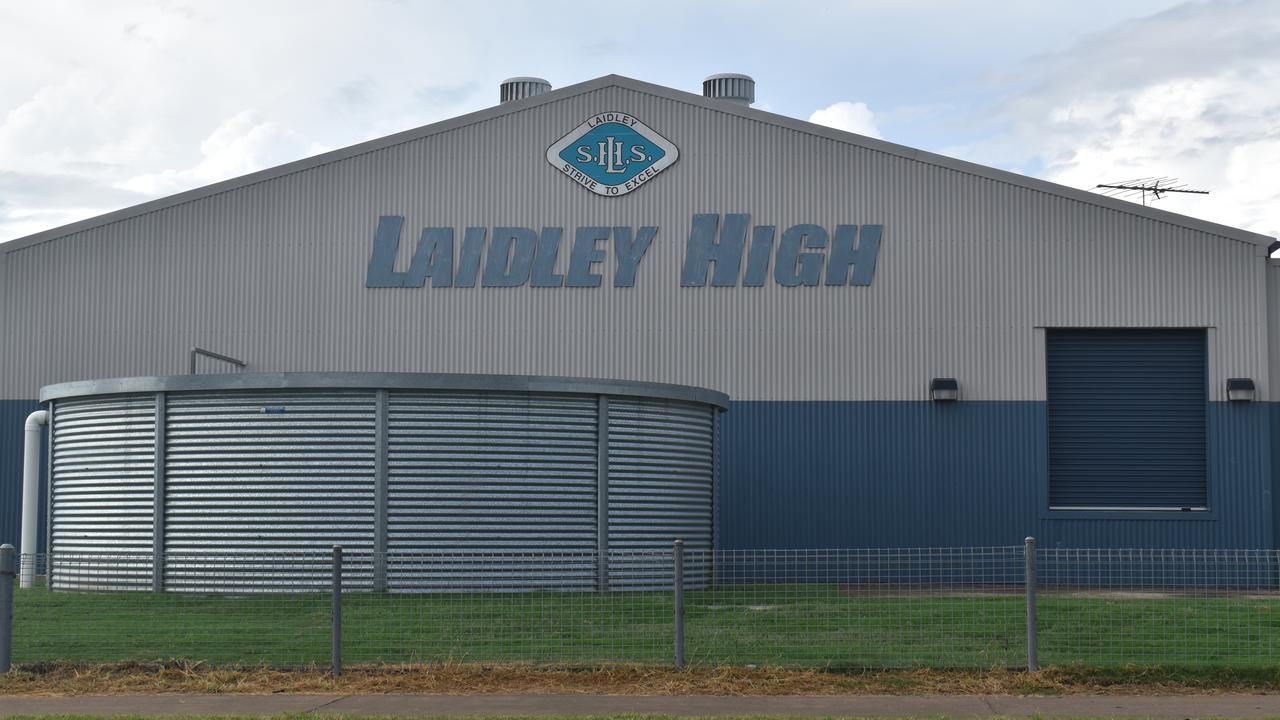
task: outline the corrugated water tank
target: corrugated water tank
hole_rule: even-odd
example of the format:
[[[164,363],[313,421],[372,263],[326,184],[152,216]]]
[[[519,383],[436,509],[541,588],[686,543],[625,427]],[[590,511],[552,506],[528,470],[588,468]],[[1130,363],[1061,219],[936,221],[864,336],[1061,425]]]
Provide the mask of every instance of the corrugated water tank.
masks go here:
[[[719,420],[729,398],[714,391],[676,385],[545,377],[383,373],[275,373],[126,378],[75,382],[45,387],[40,397],[51,411],[50,586],[62,590],[153,590],[224,593],[324,590],[330,584],[329,550],[342,545],[346,587],[397,592],[550,589],[593,590],[655,586],[668,570],[672,541],[681,539],[693,558],[691,581],[708,570],[695,560],[712,549]]]

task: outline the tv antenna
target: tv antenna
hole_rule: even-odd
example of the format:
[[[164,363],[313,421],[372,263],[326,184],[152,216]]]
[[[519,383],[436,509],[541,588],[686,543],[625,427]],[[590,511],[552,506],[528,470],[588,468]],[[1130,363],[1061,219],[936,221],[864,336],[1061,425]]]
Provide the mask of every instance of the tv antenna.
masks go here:
[[[1192,189],[1174,177],[1148,177],[1113,183],[1099,184],[1095,186],[1095,190],[1102,189],[1102,194],[1112,197],[1116,197],[1130,200],[1137,196],[1141,196],[1141,202],[1145,207],[1149,194],[1153,202],[1160,199],[1167,193],[1210,194],[1207,190]]]

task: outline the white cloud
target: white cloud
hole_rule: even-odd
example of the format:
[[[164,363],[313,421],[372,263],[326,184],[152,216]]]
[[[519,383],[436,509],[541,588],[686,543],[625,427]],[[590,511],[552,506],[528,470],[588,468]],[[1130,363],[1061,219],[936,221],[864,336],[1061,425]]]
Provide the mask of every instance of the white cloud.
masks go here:
[[[511,75],[544,75],[557,87],[612,72],[696,92],[705,74],[729,69],[752,73],[760,83],[761,107],[877,138],[885,126],[896,140],[1022,171],[1075,182],[1172,173],[1215,190],[1199,208],[1226,222],[1264,230],[1277,225],[1271,197],[1274,139],[1264,121],[1280,114],[1266,99],[1280,97],[1273,75],[1280,44],[1275,0],[1193,2],[1153,16],[1178,0],[1083,0],[1067,3],[828,2],[804,0],[786,13],[768,2],[653,0],[667,21],[663,53],[636,53],[627,6],[599,7],[588,38],[563,20],[581,9],[569,0],[503,5],[505,27],[522,28],[520,53],[495,53],[487,5],[336,0],[225,0],[207,5],[151,0],[67,0],[55,3],[0,3],[0,170],[34,184],[0,186],[0,242],[34,230],[42,216],[51,226],[206,182],[455,116],[496,103],[497,81]],[[1159,119],[1133,104],[1138,96],[1163,108],[1161,116],[1191,111],[1204,124],[1197,134],[1175,128],[1171,138],[1188,146],[1186,166],[1163,162],[1150,173],[1121,171],[1174,146],[1147,147],[1142,128]],[[741,38],[767,36],[779,47],[804,46],[805,54],[766,53]],[[980,80],[993,66],[1009,69],[992,84]],[[849,44],[849,26],[877,28]],[[1127,117],[1133,128],[1121,139],[1113,122]],[[954,33],[958,23],[984,27],[987,33]],[[1234,95],[1252,83],[1256,93],[1237,104]],[[814,111],[835,97],[860,98]],[[709,38],[699,30],[713,24],[724,30]],[[1068,48],[1035,60],[1027,54]]]
[[[0,158],[8,171],[46,172],[57,171],[70,162],[91,163],[107,166],[122,162],[145,163],[155,158],[159,148],[146,141],[153,127],[145,120],[146,110],[113,91],[98,71],[85,69],[71,73],[60,82],[42,87],[24,102],[8,111],[0,124]]]
[[[146,197],[124,190],[107,187],[96,181],[75,175],[20,172],[0,170],[0,229],[13,233],[17,237],[81,219],[146,200]]]
[[[0,65],[9,70],[0,86],[0,170],[47,188],[71,182],[76,195],[37,193],[18,183],[0,189],[0,241],[189,188],[457,115],[493,103],[497,81],[478,83],[476,77],[501,76],[489,45],[457,29],[468,21],[467,12],[447,7],[372,3],[358,5],[332,0],[295,0],[264,4],[248,0],[225,0],[214,10],[192,10],[181,4],[140,0],[97,3],[82,1],[42,6],[0,5]]]
[[[875,115],[864,102],[841,101],[814,112],[809,116],[809,121],[818,124],[841,130],[875,138],[882,137],[876,124]]]
[[[200,145],[201,157],[198,163],[186,169],[170,169],[137,175],[118,183],[118,187],[147,195],[165,195],[235,177],[303,157],[310,148],[305,148],[294,133],[276,122],[263,120],[255,112],[246,110],[235,115],[218,126]]]
[[[1158,207],[1272,235],[1280,234],[1280,125],[1276,119],[1276,99],[1280,97],[1280,75],[1223,73],[1207,78],[1158,82],[1125,95],[1112,94],[1083,98],[1055,109],[1047,119],[1049,128],[1062,128],[1076,147],[1054,155],[1041,174],[1047,179],[1081,188],[1138,177],[1173,176],[1193,186],[1211,191],[1208,196],[1172,195],[1158,203]]]
[[[1033,174],[1085,190],[1101,183],[1145,177],[1173,176],[1195,188],[1210,190],[1210,195],[1168,195],[1156,207],[1274,236],[1280,235],[1280,16],[1272,0],[1189,4],[1094,35],[1062,53],[1044,57],[1023,71],[1038,81],[1007,100],[995,113],[1005,130],[975,144],[951,148],[948,153]]]

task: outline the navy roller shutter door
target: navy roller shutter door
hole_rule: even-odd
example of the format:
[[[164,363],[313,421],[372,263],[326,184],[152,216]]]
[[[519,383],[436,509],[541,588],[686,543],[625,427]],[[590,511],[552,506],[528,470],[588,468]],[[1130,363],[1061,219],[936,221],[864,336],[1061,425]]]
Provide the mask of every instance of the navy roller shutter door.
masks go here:
[[[1057,509],[1203,509],[1207,507],[1206,454],[1207,379],[1205,331],[1198,329],[1049,329],[1047,335],[1047,392],[1049,449],[1050,507]]]

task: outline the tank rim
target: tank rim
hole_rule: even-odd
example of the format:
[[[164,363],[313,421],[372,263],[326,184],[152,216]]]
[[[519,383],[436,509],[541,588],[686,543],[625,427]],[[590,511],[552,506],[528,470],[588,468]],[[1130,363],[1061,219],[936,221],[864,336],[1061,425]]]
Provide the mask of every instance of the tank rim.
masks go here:
[[[122,377],[65,382],[43,386],[39,394],[40,402],[92,396],[168,392],[334,389],[444,390],[559,393],[652,398],[698,402],[726,410],[730,399],[726,393],[693,386],[624,380],[526,375],[378,372],[249,372],[243,373]]]

